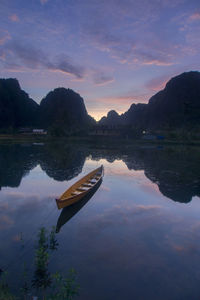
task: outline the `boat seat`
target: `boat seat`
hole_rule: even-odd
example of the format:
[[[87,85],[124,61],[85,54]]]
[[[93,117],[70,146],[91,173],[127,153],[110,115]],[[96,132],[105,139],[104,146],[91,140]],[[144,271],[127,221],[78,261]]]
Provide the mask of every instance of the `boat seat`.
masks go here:
[[[79,191],[75,191],[70,194],[73,196],[78,195],[82,193]]]
[[[89,183],[85,183],[81,186],[86,187],[91,187],[93,185]]]
[[[88,187],[82,187],[84,186],[77,188],[77,191],[87,191],[88,189]]]
[[[93,184],[97,182],[97,180],[93,179],[89,181],[91,182],[89,183]]]

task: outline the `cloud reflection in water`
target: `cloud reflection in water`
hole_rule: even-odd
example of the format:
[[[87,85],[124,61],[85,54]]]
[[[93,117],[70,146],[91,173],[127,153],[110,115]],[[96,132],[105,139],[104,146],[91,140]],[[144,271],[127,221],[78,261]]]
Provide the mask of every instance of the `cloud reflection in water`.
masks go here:
[[[80,295],[84,299],[134,299],[192,299],[198,296],[199,270],[198,266],[200,253],[199,216],[200,208],[199,195],[199,185],[200,172],[197,164],[199,155],[198,149],[183,149],[177,148],[160,150],[156,148],[147,149],[127,148],[93,148],[87,145],[78,148],[71,145],[64,147],[52,145],[41,147],[30,146],[26,151],[17,146],[0,147],[0,153],[4,160],[1,173],[6,169],[5,176],[0,176],[1,193],[0,204],[0,239],[5,242],[1,244],[1,266],[16,258],[11,270],[14,275],[23,260],[27,260],[33,251],[36,236],[40,225],[49,228],[56,224],[60,213],[56,208],[54,198],[82,176],[103,162],[105,169],[105,174],[102,185],[89,201],[63,226],[58,235],[60,247],[54,259],[53,268],[65,271],[70,267],[74,267],[78,273],[82,290]],[[27,253],[19,259],[20,255],[20,241],[21,233],[28,248]],[[80,161],[76,159],[81,151]]]

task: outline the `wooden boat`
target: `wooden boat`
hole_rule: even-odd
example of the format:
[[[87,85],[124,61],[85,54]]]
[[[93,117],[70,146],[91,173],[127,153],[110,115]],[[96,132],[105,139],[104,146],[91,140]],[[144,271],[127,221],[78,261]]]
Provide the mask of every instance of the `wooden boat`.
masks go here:
[[[63,208],[59,217],[57,221],[56,229],[56,233],[59,233],[60,229],[75,215],[86,205],[96,192],[100,186],[102,181],[102,179],[100,179],[100,181],[96,184],[94,188],[93,188],[82,198],[77,202],[69,206]]]
[[[75,203],[79,201],[80,200],[91,191],[92,191],[102,178],[103,176],[103,164],[102,166],[94,170],[82,178],[74,184],[59,197],[56,201],[58,209],[60,209]]]

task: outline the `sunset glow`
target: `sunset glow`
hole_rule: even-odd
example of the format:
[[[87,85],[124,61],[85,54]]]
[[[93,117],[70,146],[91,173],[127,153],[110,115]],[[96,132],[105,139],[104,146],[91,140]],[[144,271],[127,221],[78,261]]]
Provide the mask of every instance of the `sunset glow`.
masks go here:
[[[200,57],[199,53],[200,41],[200,0],[151,0],[116,0],[100,1],[96,0],[74,1],[55,0],[15,1],[1,0],[0,5],[1,16],[0,21],[0,78],[14,77],[18,79],[22,88],[35,100],[39,103],[49,91],[61,86],[72,89],[80,94],[84,99],[88,112],[98,120],[110,110],[114,109],[119,113],[126,111],[132,103],[146,103],[152,95],[162,88],[169,79],[183,72],[200,69]]]

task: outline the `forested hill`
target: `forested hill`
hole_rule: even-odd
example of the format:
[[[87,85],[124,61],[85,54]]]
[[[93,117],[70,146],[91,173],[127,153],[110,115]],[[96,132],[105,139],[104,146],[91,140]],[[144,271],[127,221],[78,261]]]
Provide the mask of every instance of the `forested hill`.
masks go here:
[[[40,117],[39,124],[44,128],[50,128],[61,132],[61,134],[72,134],[78,131],[85,129],[95,121],[88,115],[84,102],[83,98],[77,93],[70,89],[62,88],[57,88],[53,91],[49,92],[45,98],[43,98],[40,104]]]
[[[128,111],[119,116],[116,112],[108,113],[107,117],[103,117],[98,123],[102,125],[129,125],[149,129],[166,129],[179,128],[183,126],[188,128],[192,128],[200,125],[200,72],[194,71],[183,73],[173,78],[168,81],[165,88],[150,98],[148,104],[132,104]]]
[[[15,129],[22,127],[36,127],[44,128],[59,132],[59,134],[72,134],[78,131],[86,129],[91,125],[95,123],[94,119],[88,115],[83,98],[71,89],[57,88],[53,91],[49,92],[39,105],[28,96],[21,88],[17,80],[18,79],[0,79],[0,129],[12,128]]]
[[[36,127],[45,128],[61,135],[75,134],[78,132],[86,130],[91,126],[96,124],[95,120],[88,114],[82,97],[77,93],[70,89],[62,88],[57,88],[47,94],[42,100],[40,105],[30,98],[27,93],[22,90],[17,79],[0,79],[0,130],[11,128],[16,129],[23,127]],[[103,117],[98,123],[99,125],[118,126],[129,126],[130,128],[155,129],[173,129],[185,127],[191,130],[200,126],[200,72],[192,71],[176,76],[168,81],[165,88],[150,98],[148,104],[132,104],[128,111],[121,115],[113,110],[108,113],[107,117]]]
[[[39,110],[39,105],[29,97],[27,93],[21,90],[19,83],[16,79],[0,79],[0,128],[6,128],[10,127],[14,128],[27,126],[36,125],[37,121],[37,118]]]

